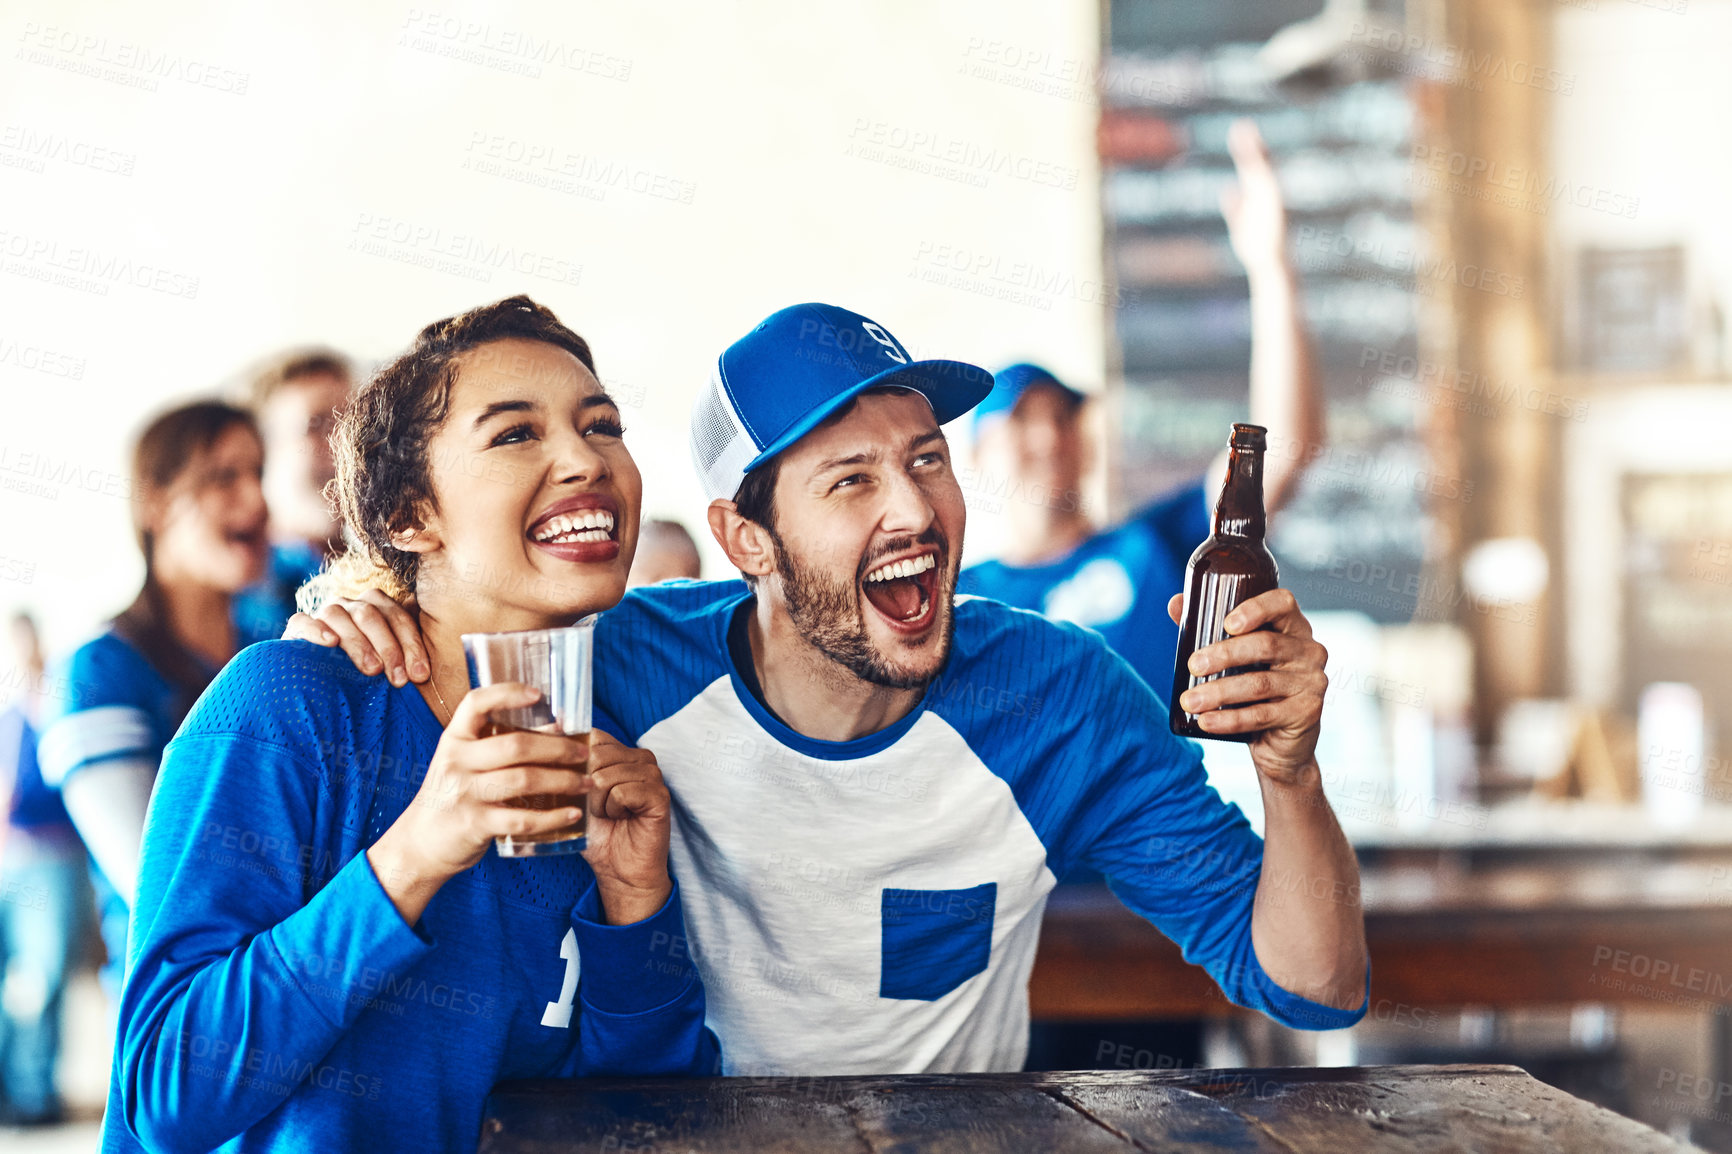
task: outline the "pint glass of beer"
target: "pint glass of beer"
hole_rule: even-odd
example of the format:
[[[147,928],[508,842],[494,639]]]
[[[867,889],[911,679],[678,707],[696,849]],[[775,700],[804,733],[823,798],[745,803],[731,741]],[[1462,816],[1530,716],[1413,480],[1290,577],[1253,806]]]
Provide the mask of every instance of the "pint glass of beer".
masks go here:
[[[581,739],[587,748],[591,726],[593,630],[596,618],[592,615],[567,628],[514,632],[463,634],[462,639],[472,689],[503,682],[519,682],[541,691],[543,699],[525,708],[494,711],[489,717],[493,734],[517,729],[564,735]],[[576,824],[563,830],[521,837],[503,836],[495,839],[495,850],[503,858],[577,853],[585,846],[586,819],[582,814]],[[586,797],[580,793],[525,796],[512,804],[543,810],[574,806],[586,811]]]

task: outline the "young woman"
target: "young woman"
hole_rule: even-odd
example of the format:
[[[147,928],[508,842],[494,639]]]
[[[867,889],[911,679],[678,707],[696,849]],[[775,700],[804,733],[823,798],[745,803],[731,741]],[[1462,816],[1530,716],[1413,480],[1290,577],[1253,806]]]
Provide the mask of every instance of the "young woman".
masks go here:
[[[262,575],[266,558],[266,507],[261,488],[263,447],[251,414],[225,404],[199,401],[159,415],[144,429],[135,446],[132,465],[133,521],[145,565],[144,585],[133,602],[102,633],[76,650],[54,672],[37,756],[44,781],[60,789],[67,811],[94,859],[102,935],[109,955],[102,976],[109,993],[118,999],[147,805],[166,745],[200,693],[237,649],[262,637],[246,636],[231,620],[231,598]]]
[[[683,919],[666,864],[671,805],[652,756],[595,734],[587,766],[581,741],[533,732],[490,735],[489,711],[530,704],[534,691],[508,684],[469,691],[460,634],[559,627],[620,600],[633,552],[642,485],[585,341],[532,301],[520,296],[435,323],[356,394],[335,435],[338,503],[364,562],[385,572],[395,594],[415,603],[426,642],[427,682],[358,674],[344,654],[293,641],[251,647],[218,676],[169,748],[150,808],[105,1148],[168,1150],[474,1150],[486,1093],[502,1078],[596,1074],[703,1074],[718,1066],[700,984],[683,948]],[[571,825],[579,810],[525,808],[523,798],[589,792],[585,856],[507,859],[488,852],[496,835],[542,833]]]

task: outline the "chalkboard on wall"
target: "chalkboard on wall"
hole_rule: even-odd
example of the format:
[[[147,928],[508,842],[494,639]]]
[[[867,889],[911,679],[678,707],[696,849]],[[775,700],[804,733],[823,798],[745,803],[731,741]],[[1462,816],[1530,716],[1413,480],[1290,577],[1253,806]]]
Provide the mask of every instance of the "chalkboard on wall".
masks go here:
[[[1309,609],[1358,609],[1385,623],[1412,620],[1425,586],[1426,503],[1439,487],[1460,483],[1431,472],[1421,433],[1430,406],[1457,403],[1419,357],[1419,298],[1446,292],[1457,273],[1429,248],[1415,221],[1413,77],[1390,75],[1313,88],[1301,96],[1279,89],[1258,72],[1256,51],[1282,27],[1317,14],[1320,4],[1120,3],[1112,7],[1100,137],[1108,260],[1119,289],[1112,327],[1123,367],[1119,491],[1130,509],[1196,477],[1224,444],[1229,422],[1246,419],[1251,340],[1247,282],[1231,251],[1218,205],[1221,190],[1234,181],[1226,129],[1238,116],[1254,119],[1273,155],[1289,213],[1289,243],[1327,399],[1329,444],[1315,455],[1295,498],[1272,523],[1271,540],[1287,585]],[[1384,7],[1380,17],[1399,22],[1401,12]]]

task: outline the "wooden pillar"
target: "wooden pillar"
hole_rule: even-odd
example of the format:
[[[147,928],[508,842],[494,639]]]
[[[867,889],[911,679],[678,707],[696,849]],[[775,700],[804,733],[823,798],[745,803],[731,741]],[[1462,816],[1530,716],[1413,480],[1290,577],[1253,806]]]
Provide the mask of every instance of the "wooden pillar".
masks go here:
[[[1439,476],[1461,480],[1461,497],[1434,497],[1432,509],[1440,537],[1425,592],[1433,601],[1454,599],[1453,616],[1472,636],[1475,650],[1474,724],[1479,741],[1490,742],[1503,707],[1516,698],[1557,695],[1563,684],[1557,605],[1560,590],[1555,419],[1511,401],[1484,396],[1485,383],[1500,394],[1513,384],[1521,392],[1551,376],[1552,356],[1546,277],[1549,202],[1521,189],[1526,177],[1547,172],[1550,94],[1532,76],[1552,67],[1550,7],[1535,0],[1425,0],[1410,6],[1410,23],[1432,57],[1452,47],[1456,62],[1448,77],[1423,84],[1414,169],[1419,213],[1437,257],[1455,263],[1455,276],[1434,278],[1436,291],[1422,311],[1422,351],[1434,363],[1482,383],[1452,393],[1462,407],[1432,406],[1428,441]],[[1460,562],[1477,541],[1503,537],[1528,537],[1541,543],[1552,562],[1549,587],[1531,605],[1480,601],[1465,589]],[[1436,603],[1420,606],[1423,617],[1448,617],[1452,610]]]

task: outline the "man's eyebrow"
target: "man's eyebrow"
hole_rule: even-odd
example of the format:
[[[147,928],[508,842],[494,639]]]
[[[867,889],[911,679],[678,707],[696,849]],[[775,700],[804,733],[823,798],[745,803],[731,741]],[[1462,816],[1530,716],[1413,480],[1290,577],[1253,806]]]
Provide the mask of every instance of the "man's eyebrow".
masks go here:
[[[826,472],[834,468],[866,464],[878,459],[878,453],[869,450],[843,457],[831,458],[820,463],[814,470],[814,474]]]
[[[868,450],[847,456],[827,459],[814,468],[814,474],[822,473],[834,468],[872,463],[880,458],[876,450]],[[940,429],[932,429],[914,436],[908,443],[908,450],[912,451],[932,442],[945,440],[944,435]]]

